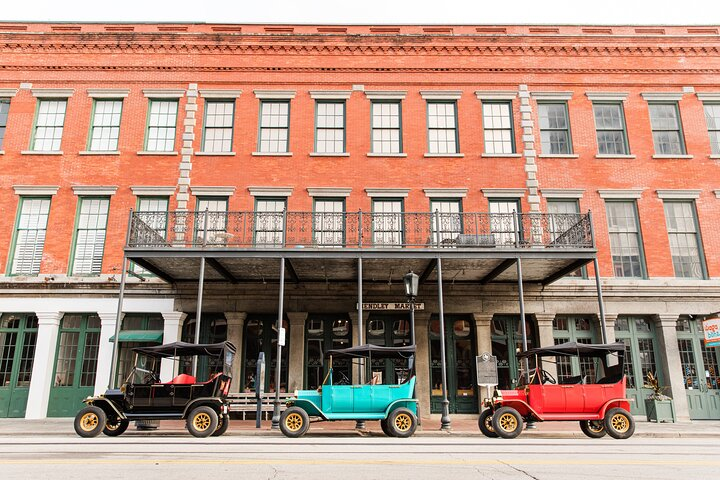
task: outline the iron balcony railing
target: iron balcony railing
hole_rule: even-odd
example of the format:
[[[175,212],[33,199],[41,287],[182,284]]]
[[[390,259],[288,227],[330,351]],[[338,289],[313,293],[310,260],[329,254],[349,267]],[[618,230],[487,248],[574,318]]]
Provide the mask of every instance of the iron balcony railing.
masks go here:
[[[181,247],[190,248],[247,248],[260,249],[283,248],[521,248],[535,247],[558,248],[594,248],[591,213],[581,214],[514,213],[506,214],[484,213],[447,213],[433,212],[411,213],[367,213],[362,211],[329,213],[309,212],[241,212],[175,211],[171,212],[131,212],[127,247],[135,248]]]

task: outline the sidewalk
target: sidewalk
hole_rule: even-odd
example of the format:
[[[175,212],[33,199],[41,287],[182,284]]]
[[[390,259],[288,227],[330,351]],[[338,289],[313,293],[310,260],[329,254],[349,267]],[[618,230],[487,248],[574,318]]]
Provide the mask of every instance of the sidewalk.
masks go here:
[[[634,437],[653,438],[720,438],[720,421],[701,421],[659,424],[645,421],[637,421]],[[58,418],[38,420],[14,419],[0,419],[0,436],[66,435],[75,436],[72,418]],[[440,417],[424,418],[415,435],[424,437],[453,436],[478,437],[484,438],[477,427],[477,415],[451,415],[451,432],[440,431]],[[365,431],[355,430],[355,422],[342,422],[318,422],[311,425],[308,435],[323,434],[342,436],[384,436],[378,422],[367,422]],[[537,423],[535,429],[525,429],[522,434],[522,438],[586,438],[579,428],[577,422],[549,422]],[[262,421],[262,429],[256,429],[254,420],[231,420],[230,427],[226,435],[249,436],[278,436],[283,435],[277,430],[271,430],[271,421]],[[142,436],[177,435],[186,435],[185,423],[181,421],[168,420],[161,422],[160,429],[153,431],[137,431],[132,424],[125,435]]]

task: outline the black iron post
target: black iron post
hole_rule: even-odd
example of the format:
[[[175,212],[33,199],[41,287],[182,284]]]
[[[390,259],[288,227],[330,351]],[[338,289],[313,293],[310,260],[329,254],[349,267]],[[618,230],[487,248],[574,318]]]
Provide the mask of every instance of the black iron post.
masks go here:
[[[357,307],[358,315],[358,341],[361,346],[363,343],[363,293],[362,288],[363,268],[362,257],[358,257],[358,303]],[[358,359],[359,377],[360,384],[364,384],[365,372],[365,365],[363,357]],[[365,430],[365,421],[359,419],[356,423],[356,429],[361,430]],[[359,231],[359,242],[361,246],[362,238],[361,232],[362,226],[362,210],[359,214],[360,225],[358,229]]]
[[[195,345],[200,343],[201,324],[204,287],[205,263],[205,258],[203,255],[200,259],[200,264],[198,288],[196,312],[195,332],[194,341]],[[202,247],[205,247],[207,243],[207,233],[209,210],[210,209],[206,208],[203,223]],[[193,360],[193,376],[197,377],[198,363],[199,359],[196,355]]]
[[[280,263],[280,280],[279,297],[278,312],[277,327],[278,335],[275,380],[275,394],[273,414],[271,428],[274,429],[279,429],[280,421],[280,398],[281,366],[282,350],[281,339],[282,325],[284,306],[284,292],[285,270],[285,258],[282,256]]]
[[[601,328],[602,340],[603,344],[608,342],[607,330],[603,297],[602,293],[602,289],[599,270],[599,262],[596,256],[593,260],[593,265],[595,273],[595,281],[596,285],[599,308],[599,313]]]
[[[110,372],[110,377],[108,383],[108,388],[111,389],[116,387],[116,383],[115,372],[117,367],[119,348],[119,336],[122,319],[122,313],[128,265],[126,256],[124,254],[122,262],[122,270],[120,287],[116,317],[115,331],[112,352],[112,356]]]
[[[441,258],[438,254],[437,264],[438,286],[439,320],[439,325],[441,337],[441,349],[442,397],[443,395],[442,404],[441,430],[451,430],[451,422],[449,414],[449,401],[447,395],[447,368],[446,359],[444,315],[442,280],[442,263]]]

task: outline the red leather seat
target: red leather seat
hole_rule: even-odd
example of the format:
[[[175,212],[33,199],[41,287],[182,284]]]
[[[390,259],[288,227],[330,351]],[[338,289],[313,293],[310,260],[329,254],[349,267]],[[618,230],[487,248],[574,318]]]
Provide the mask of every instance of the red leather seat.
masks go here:
[[[190,375],[185,374],[181,374],[177,376],[169,383],[174,384],[192,384],[196,383],[196,378]]]

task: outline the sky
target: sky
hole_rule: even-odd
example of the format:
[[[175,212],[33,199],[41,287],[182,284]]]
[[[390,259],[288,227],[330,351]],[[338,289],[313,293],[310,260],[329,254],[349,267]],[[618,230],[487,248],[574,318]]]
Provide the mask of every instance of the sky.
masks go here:
[[[3,0],[0,10],[0,21],[120,21],[238,23],[277,23],[414,24],[691,24],[720,24],[720,0],[463,0],[199,0],[126,0],[105,2],[98,0],[37,0],[27,1]]]

